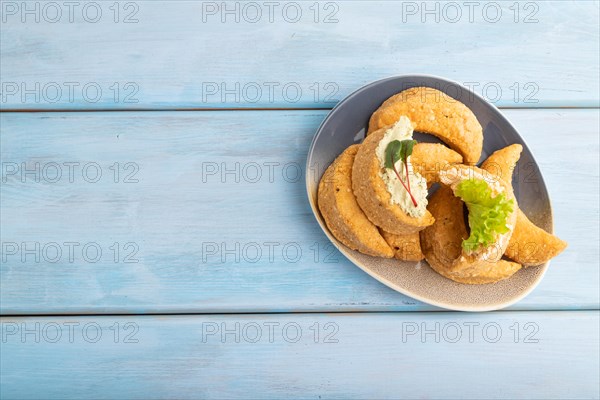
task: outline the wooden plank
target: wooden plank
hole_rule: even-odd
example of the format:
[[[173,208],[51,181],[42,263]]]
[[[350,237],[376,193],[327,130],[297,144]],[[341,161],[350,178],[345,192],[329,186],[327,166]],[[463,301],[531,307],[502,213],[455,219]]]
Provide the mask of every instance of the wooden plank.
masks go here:
[[[481,314],[447,313],[317,314],[242,315],[60,317],[2,318],[1,397],[13,399],[156,398],[379,398],[428,398],[445,399],[468,398],[545,398],[599,398],[599,317],[597,311],[563,311],[559,312],[505,312]]]
[[[229,2],[153,1],[132,1],[84,3],[71,6],[59,2],[39,1],[30,4],[14,1],[3,1],[1,32],[1,105],[3,109],[103,109],[241,107],[331,107],[340,99],[367,82],[394,75],[421,73],[440,75],[468,84],[498,105],[522,107],[557,106],[599,106],[599,3],[594,1],[451,2],[336,1],[332,2]]]
[[[331,247],[312,216],[306,197],[303,172],[306,153],[314,133],[326,113],[319,111],[272,111],[204,112],[42,113],[4,113],[0,115],[3,180],[0,191],[2,210],[1,311],[6,314],[83,313],[355,311],[428,310],[432,308],[397,293],[368,277]],[[598,110],[511,110],[506,113],[527,140],[539,162],[553,200],[556,233],[570,243],[568,250],[554,261],[539,288],[512,309],[595,309],[599,307],[598,234]],[[63,175],[57,180],[57,165]]]

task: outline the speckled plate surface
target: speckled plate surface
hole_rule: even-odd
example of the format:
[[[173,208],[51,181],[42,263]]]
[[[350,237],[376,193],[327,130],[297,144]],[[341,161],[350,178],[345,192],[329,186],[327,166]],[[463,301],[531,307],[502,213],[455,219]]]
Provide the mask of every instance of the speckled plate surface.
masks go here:
[[[427,75],[411,75],[388,78],[368,84],[348,96],[331,111],[318,130],[310,146],[307,161],[307,171],[315,172],[307,175],[306,183],[310,204],[318,223],[335,246],[353,263],[374,278],[395,290],[423,302],[447,309],[466,311],[486,311],[499,309],[512,305],[530,293],[541,280],[549,264],[522,269],[510,278],[493,284],[479,285],[460,284],[443,277],[432,270],[425,261],[417,263],[371,257],[349,249],[334,238],[329,232],[317,207],[317,187],[322,174],[334,159],[348,146],[363,141],[370,116],[387,98],[410,87],[423,86],[436,88],[468,106],[476,116],[484,130],[483,150],[480,162],[484,160],[493,152],[510,144],[517,143],[523,145],[523,151],[513,177],[514,190],[520,207],[535,224],[550,232],[553,228],[551,206],[547,190],[537,164],[524,140],[501,112],[494,106],[481,97],[455,82],[441,78]],[[417,141],[440,142],[437,138],[416,132],[414,136]]]

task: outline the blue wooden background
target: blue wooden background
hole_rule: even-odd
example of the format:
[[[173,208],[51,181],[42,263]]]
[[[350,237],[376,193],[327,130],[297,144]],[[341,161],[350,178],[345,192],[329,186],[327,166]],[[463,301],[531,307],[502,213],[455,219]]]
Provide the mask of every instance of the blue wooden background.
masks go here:
[[[598,1],[416,2],[322,1],[277,2],[145,1],[79,2],[69,7],[58,1],[0,1],[0,103],[1,215],[0,310],[2,314],[0,398],[16,398],[599,398],[599,311],[600,303],[599,246],[600,5]],[[505,311],[483,314],[448,313],[401,295],[368,277],[332,248],[311,215],[304,188],[306,151],[316,129],[337,101],[365,83],[388,76],[412,73],[438,74],[464,83],[503,109],[535,153],[552,198],[556,233],[570,244],[566,252],[553,261],[543,281],[530,296]]]

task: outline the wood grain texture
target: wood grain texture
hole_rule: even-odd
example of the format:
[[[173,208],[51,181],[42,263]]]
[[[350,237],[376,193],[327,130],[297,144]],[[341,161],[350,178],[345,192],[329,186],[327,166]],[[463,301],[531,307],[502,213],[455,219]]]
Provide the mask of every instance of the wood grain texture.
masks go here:
[[[245,2],[139,1],[99,2],[100,16],[96,18],[97,9],[80,5],[72,11],[72,23],[68,8],[58,1],[61,18],[56,18],[56,10],[43,1],[28,6],[35,11],[25,15],[22,2],[4,2],[3,21],[0,27],[2,100],[0,104],[3,109],[152,109],[234,107],[330,107],[363,84],[389,76],[416,73],[441,75],[473,86],[477,92],[500,105],[522,107],[557,106],[599,106],[599,9],[597,1],[479,2],[469,6],[462,2],[395,2],[391,1],[275,2],[272,11],[262,1],[248,7]]]
[[[2,218],[1,309],[4,314],[85,313],[334,311],[409,311],[433,309],[385,287],[359,270],[330,247],[309,209],[303,175],[305,155],[315,131],[327,113],[316,111],[274,111],[204,112],[48,113],[2,113],[1,118],[1,156],[3,171],[1,191]],[[552,197],[557,235],[569,242],[569,248],[553,262],[538,289],[512,309],[595,309],[599,307],[598,234],[598,110],[512,110],[505,112],[529,144],[537,158]],[[62,178],[55,184],[54,164],[76,163],[71,184],[68,167],[62,167]],[[136,183],[122,183],[137,165]],[[23,174],[23,161],[30,170],[39,163],[39,173]],[[97,184],[86,182],[96,178],[96,167],[103,173]],[[119,162],[118,183],[114,183],[114,163]],[[95,262],[97,247],[103,252],[99,260]],[[82,167],[89,166],[83,178]]]
[[[505,312],[481,314],[447,313],[327,314],[196,316],[51,317],[2,318],[1,398],[19,399],[212,398],[344,398],[370,399],[425,398],[446,399],[599,398],[599,317],[597,311],[563,311],[559,312]],[[36,343],[35,330],[40,332]]]

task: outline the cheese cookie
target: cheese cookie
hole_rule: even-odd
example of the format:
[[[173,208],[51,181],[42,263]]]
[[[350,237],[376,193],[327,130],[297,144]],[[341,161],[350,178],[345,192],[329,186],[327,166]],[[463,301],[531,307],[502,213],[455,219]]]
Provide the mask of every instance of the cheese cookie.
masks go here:
[[[473,165],[477,163],[481,155],[483,142],[483,130],[474,113],[462,103],[435,89],[427,87],[415,87],[403,91],[384,102],[381,107],[372,114],[369,123],[368,135],[384,127],[395,123],[402,116],[406,116],[414,123],[414,130],[433,135],[445,142],[448,146],[462,155],[465,163]]]

